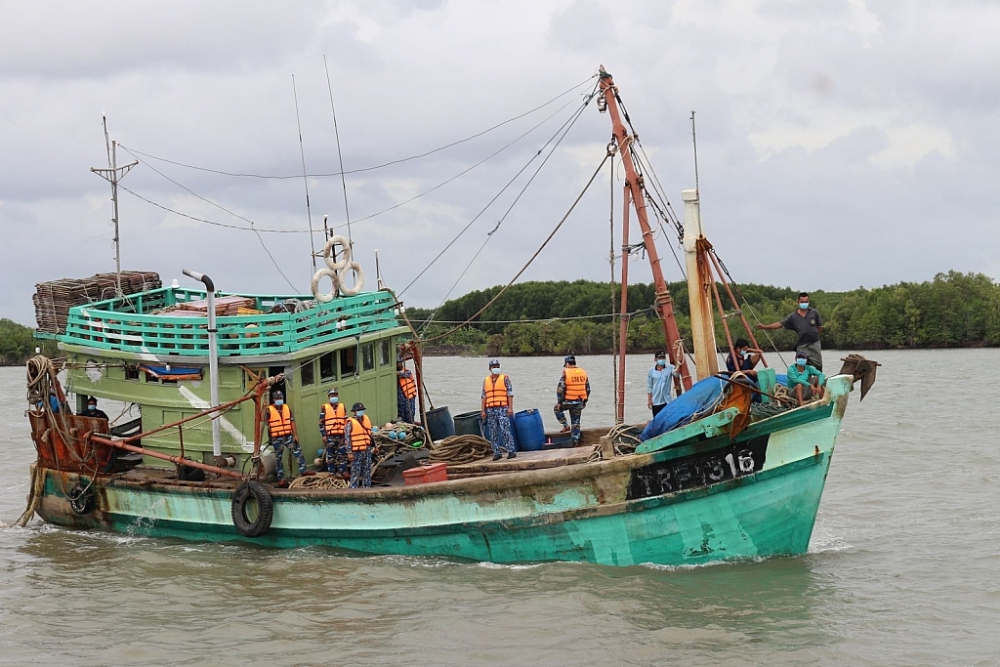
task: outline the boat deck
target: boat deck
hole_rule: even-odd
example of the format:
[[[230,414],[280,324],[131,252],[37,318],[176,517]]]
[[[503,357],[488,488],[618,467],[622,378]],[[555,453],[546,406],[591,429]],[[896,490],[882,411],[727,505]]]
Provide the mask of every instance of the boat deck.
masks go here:
[[[491,456],[473,462],[461,464],[448,464],[448,480],[460,479],[584,464],[599,457],[599,447],[594,444],[580,447],[518,452],[516,458],[493,461]],[[204,481],[190,481],[178,479],[175,469],[140,465],[128,471],[114,475],[118,479],[142,485],[164,485],[194,488],[235,489],[242,482],[233,478],[208,476]],[[399,478],[389,483],[373,484],[374,487],[398,486],[404,484]],[[329,477],[329,473],[321,472],[309,479],[320,480]]]

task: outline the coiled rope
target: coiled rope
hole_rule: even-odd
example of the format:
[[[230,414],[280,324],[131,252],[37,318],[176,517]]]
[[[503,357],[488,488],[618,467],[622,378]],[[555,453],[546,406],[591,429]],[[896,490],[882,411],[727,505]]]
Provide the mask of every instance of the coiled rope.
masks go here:
[[[456,464],[470,463],[488,457],[492,452],[492,444],[484,438],[473,434],[465,434],[448,437],[430,446],[430,460],[437,462],[444,462]]]

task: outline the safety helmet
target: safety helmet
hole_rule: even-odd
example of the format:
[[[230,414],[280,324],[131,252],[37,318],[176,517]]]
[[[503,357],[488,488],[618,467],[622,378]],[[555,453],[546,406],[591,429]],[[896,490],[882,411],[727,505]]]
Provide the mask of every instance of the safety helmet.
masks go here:
[[[494,359],[490,359],[488,366],[491,368],[495,366],[499,367],[500,365],[500,360],[496,358],[492,358]]]
[[[356,402],[352,407],[352,412],[356,412],[360,410],[364,410],[365,408],[364,404],[360,402]]]
[[[336,395],[339,393],[338,392],[337,388],[333,387],[328,390],[328,395]]]
[[[284,398],[284,394],[281,390],[277,390],[272,393],[272,399],[277,398]]]
[[[575,356],[571,354],[571,355],[566,356],[564,360],[564,364],[575,364],[576,363]]]

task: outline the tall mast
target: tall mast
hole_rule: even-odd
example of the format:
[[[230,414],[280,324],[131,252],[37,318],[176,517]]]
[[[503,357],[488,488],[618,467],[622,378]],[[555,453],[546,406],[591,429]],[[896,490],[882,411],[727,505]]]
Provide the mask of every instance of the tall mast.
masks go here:
[[[612,78],[601,66],[600,70],[600,92],[604,99],[612,121],[614,139],[617,144],[626,174],[626,186],[629,190],[642,233],[643,241],[653,275],[656,297],[654,306],[661,320],[667,345],[667,352],[672,363],[679,372],[681,380],[674,379],[679,394],[681,382],[685,390],[690,388],[692,383],[691,377],[684,354],[673,308],[673,301],[662,273],[659,257],[654,243],[645,203],[643,182],[636,169],[631,155],[631,143],[633,139],[623,123],[618,105],[617,91]]]
[[[107,180],[112,185],[112,220],[114,228],[114,238],[116,266],[116,297],[123,294],[121,287],[121,270],[119,224],[117,186],[120,179],[139,162],[135,161],[121,167],[117,167],[117,141],[109,141],[109,136],[107,128],[106,116],[102,116],[104,132],[108,157],[108,168],[91,168],[92,172]]]
[[[692,345],[696,363],[696,370],[698,380],[714,375],[719,369],[712,303],[712,294],[715,287],[715,279],[707,257],[707,250],[711,247],[704,235],[700,215],[700,205],[698,189],[682,191],[682,197],[685,203],[684,230],[683,242],[686,261],[692,333]]]

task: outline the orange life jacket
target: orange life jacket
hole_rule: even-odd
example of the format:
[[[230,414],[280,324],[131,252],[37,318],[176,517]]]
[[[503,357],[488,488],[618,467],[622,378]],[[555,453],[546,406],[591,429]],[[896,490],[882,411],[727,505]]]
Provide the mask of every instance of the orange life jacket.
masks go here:
[[[398,378],[399,385],[403,392],[403,394],[407,400],[412,399],[417,395],[417,387],[414,379],[410,373],[406,375],[400,375]]]
[[[372,434],[371,436],[372,426],[369,417],[365,414],[360,421],[355,417],[350,417],[349,421],[351,425],[351,450],[356,451],[363,450],[369,447],[372,443]]]
[[[328,402],[324,404],[324,427],[327,435],[343,435],[346,421],[346,409],[344,405],[340,403],[334,405]]]
[[[484,390],[486,397],[486,407],[505,407],[509,405],[509,399],[506,387],[506,375],[501,373],[495,376],[490,376],[484,379]]]
[[[564,401],[582,401],[587,400],[587,394],[586,387],[588,379],[587,373],[581,368],[575,367],[564,368],[565,386]]]
[[[292,433],[292,419],[290,409],[286,403],[279,409],[273,405],[268,405],[268,426],[271,438],[286,436]]]

